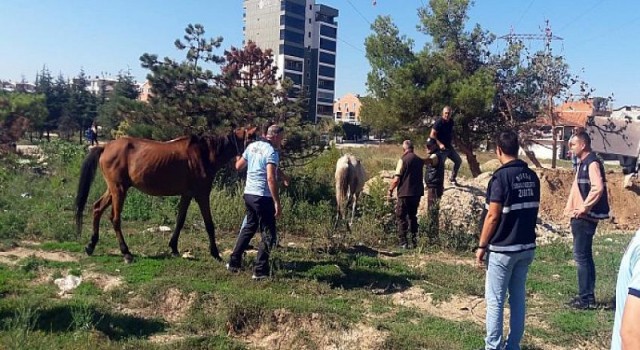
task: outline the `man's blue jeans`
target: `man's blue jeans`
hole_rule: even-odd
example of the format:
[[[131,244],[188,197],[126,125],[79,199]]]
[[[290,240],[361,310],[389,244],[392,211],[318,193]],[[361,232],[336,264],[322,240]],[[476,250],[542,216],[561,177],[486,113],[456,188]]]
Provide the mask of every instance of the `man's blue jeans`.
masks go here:
[[[586,303],[595,303],[595,287],[596,275],[595,264],[593,259],[592,248],[593,238],[595,234],[597,226],[597,222],[581,219],[571,219],[571,229],[573,237],[573,249],[574,259],[577,265],[578,289],[578,294],[581,300]]]
[[[509,332],[504,349],[520,349],[520,342],[524,333],[525,315],[525,298],[526,292],[525,287],[528,270],[534,258],[535,250],[528,250],[514,253],[505,253],[489,252],[487,259],[487,270],[485,284],[486,318],[486,328],[485,349],[503,349],[503,317],[506,291],[509,291],[510,320],[509,325]]]

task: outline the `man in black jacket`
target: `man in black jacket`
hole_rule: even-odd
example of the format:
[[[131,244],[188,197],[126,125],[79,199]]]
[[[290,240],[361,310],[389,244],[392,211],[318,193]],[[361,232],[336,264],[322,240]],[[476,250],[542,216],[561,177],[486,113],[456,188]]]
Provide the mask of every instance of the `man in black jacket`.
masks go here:
[[[443,194],[444,186],[444,165],[446,158],[446,154],[439,149],[435,139],[429,138],[426,143],[428,155],[425,160],[426,170],[424,178],[424,182],[427,188],[427,207],[429,215],[429,223],[432,234],[436,234],[439,226],[439,201]]]
[[[527,163],[517,158],[519,146],[517,133],[511,132],[502,132],[496,139],[496,154],[502,166],[495,171],[488,185],[486,200],[486,208],[482,220],[482,229],[476,254],[478,265],[486,265],[485,296],[486,306],[486,328],[485,349],[518,349],[524,332],[525,318],[525,286],[528,271],[534,257],[536,236],[535,231],[540,199],[540,182],[537,174],[528,167]],[[508,338],[503,341],[503,310],[507,290],[509,294],[510,316]]]
[[[414,148],[413,143],[409,140],[404,140],[403,145],[404,154],[398,161],[394,177],[389,189],[389,197],[397,186],[397,195],[396,216],[398,231],[399,246],[404,249],[417,246],[417,233],[418,229],[417,212],[420,200],[424,193],[423,178],[423,169],[424,163],[423,159],[414,154]],[[411,231],[411,236],[410,243],[407,239],[407,231]]]
[[[443,108],[442,115],[434,124],[430,134],[430,138],[435,139],[441,151],[447,155],[445,156],[454,162],[454,166],[449,180],[452,185],[457,186],[456,177],[462,163],[462,161],[459,155],[452,146],[454,131],[454,122],[452,118],[452,112],[451,107],[447,106]]]

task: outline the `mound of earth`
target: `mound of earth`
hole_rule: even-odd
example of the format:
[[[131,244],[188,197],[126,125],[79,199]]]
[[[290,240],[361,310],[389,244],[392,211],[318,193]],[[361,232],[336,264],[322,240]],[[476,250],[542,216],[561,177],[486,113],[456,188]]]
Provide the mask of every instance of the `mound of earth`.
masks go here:
[[[320,314],[302,315],[296,315],[285,309],[277,309],[271,316],[271,322],[265,322],[254,332],[245,336],[245,340],[254,347],[262,349],[325,349],[329,350],[348,349],[382,349],[387,336],[385,332],[368,325],[360,324],[355,325],[348,330],[330,321],[324,320]]]
[[[573,172],[568,169],[534,169],[540,178],[541,184],[541,201],[537,231],[540,244],[562,237],[567,237],[569,231],[568,219],[564,214],[564,208],[573,179]],[[445,189],[440,203],[441,213],[441,227],[443,217],[450,221],[454,227],[469,227],[469,231],[480,230],[474,226],[479,222],[484,205],[486,189],[491,176],[491,172],[486,172],[473,179],[469,179],[462,177],[458,178],[459,186],[452,186],[445,182]],[[640,227],[640,187],[636,182],[629,188],[624,187],[625,178],[623,174],[610,172],[606,174],[609,199],[613,218],[602,225],[607,229],[634,230]],[[392,181],[392,171],[381,171],[379,175],[369,179],[365,185],[365,194],[375,183],[382,181],[387,185]],[[421,201],[418,213],[426,216],[426,194]],[[493,163],[482,167],[489,169],[496,167]]]

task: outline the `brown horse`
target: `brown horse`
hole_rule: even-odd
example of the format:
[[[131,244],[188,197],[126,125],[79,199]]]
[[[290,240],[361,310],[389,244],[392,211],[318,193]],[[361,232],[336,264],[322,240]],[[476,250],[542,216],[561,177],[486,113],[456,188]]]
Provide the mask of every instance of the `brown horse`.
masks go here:
[[[211,215],[209,198],[215,173],[224,165],[236,156],[242,153],[248,140],[254,138],[255,128],[249,129],[240,128],[225,136],[187,136],[166,142],[126,137],[120,138],[105,145],[92,148],[82,165],[76,200],[76,222],[78,236],[81,232],[83,212],[96,171],[99,164],[108,189],[93,205],[93,236],[84,251],[91,256],[99,239],[99,222],[104,211],[111,205],[111,221],[125,262],[129,263],[134,259],[125,242],[121,228],[121,215],[128,188],[133,187],[151,196],[180,196],[176,226],[169,243],[173,256],[179,256],[177,245],[180,233],[185,221],[187,210],[192,199],[198,203],[204,221],[210,244],[210,253],[216,260],[221,260],[215,240],[215,230]]]

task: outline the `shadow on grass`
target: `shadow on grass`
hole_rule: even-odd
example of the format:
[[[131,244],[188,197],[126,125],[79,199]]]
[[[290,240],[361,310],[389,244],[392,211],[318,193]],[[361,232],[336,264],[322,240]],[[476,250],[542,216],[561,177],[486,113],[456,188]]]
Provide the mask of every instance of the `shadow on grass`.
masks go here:
[[[164,322],[157,320],[151,320],[139,317],[120,314],[106,313],[93,307],[80,308],[70,305],[59,305],[49,308],[37,310],[34,315],[33,330],[39,330],[44,332],[61,333],[74,331],[81,327],[89,327],[94,328],[102,333],[112,340],[119,340],[133,337],[138,338],[145,338],[156,333],[165,331],[166,326]],[[12,312],[5,309],[0,315],[0,319],[7,320],[19,316],[16,312]]]
[[[287,270],[279,275],[286,278],[296,277],[314,279],[328,284],[333,288],[341,288],[347,290],[363,289],[368,290],[376,294],[389,294],[403,291],[412,286],[409,278],[414,277],[412,274],[403,274],[391,273],[373,269],[356,267],[354,268],[341,264],[337,264],[330,262],[306,261],[299,260],[286,263],[283,267]]]
[[[294,259],[276,262],[275,266],[279,266],[279,276],[286,278],[296,278],[311,279],[326,283],[333,288],[340,288],[348,290],[362,289],[370,291],[376,294],[387,294],[404,291],[412,286],[411,279],[420,278],[411,271],[378,258],[380,255],[389,256],[395,256],[400,254],[398,253],[380,251],[364,246],[354,246],[339,253],[322,255],[319,260],[301,259]]]

